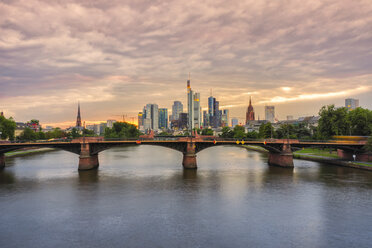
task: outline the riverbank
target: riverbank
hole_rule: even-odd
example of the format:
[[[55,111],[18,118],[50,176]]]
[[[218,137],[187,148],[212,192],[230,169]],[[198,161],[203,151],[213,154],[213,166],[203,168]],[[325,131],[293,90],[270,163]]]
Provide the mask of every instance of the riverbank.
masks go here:
[[[9,152],[4,154],[6,158],[12,157],[23,156],[31,154],[42,153],[52,151],[56,149],[52,148],[32,148],[34,149],[30,149],[24,150],[22,149],[14,151]]]
[[[340,166],[360,169],[372,171],[372,163],[355,161],[343,161],[337,156],[337,152],[328,150],[315,149],[311,148],[307,148],[292,153],[295,159],[299,159],[312,161],[331,164]],[[260,147],[248,145],[243,145],[246,149],[255,151],[259,152],[268,153],[267,149]]]

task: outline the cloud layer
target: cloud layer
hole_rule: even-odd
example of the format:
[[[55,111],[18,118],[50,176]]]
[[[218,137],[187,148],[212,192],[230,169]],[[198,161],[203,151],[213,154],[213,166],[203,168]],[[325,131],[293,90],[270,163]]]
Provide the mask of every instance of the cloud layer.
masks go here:
[[[316,114],[320,105],[333,103],[340,104],[345,97],[359,97],[365,107],[372,107],[371,89],[372,83],[372,6],[369,0],[351,1],[326,0],[322,1],[201,1],[99,1],[55,1],[0,1],[0,109],[22,121],[37,117],[44,123],[55,123],[75,120],[77,100],[82,102],[83,118],[87,120],[105,120],[124,113],[133,116],[147,103],[152,102],[170,108],[173,100],[186,101],[185,81],[190,70],[192,78],[192,88],[202,94],[202,104],[206,107],[206,100],[211,88],[221,105],[230,107],[232,116],[243,117],[249,96],[253,97],[257,112],[262,114],[263,104],[276,104],[278,117],[283,119],[287,115]]]

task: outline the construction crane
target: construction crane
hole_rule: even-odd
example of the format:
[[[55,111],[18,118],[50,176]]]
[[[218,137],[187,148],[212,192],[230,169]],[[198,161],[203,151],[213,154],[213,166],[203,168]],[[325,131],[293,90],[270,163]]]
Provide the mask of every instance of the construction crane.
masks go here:
[[[132,123],[135,123],[135,118],[137,117],[131,117],[133,116],[129,117],[128,116],[127,114],[123,114],[121,115],[111,115],[114,116],[120,116],[122,118],[122,122],[125,122],[127,118],[128,119],[130,119],[128,120]]]
[[[125,118],[128,116],[125,114],[121,114],[123,115],[112,115],[114,116],[118,116],[122,117],[122,121],[125,122]]]

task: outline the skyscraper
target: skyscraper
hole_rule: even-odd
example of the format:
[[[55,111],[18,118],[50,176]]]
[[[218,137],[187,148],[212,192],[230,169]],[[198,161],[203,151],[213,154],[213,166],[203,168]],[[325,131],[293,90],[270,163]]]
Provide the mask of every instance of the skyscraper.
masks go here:
[[[196,128],[200,128],[201,126],[201,116],[200,97],[200,93],[194,93],[191,88],[190,79],[190,75],[187,81],[187,92],[188,112],[188,127],[190,130]]]
[[[221,125],[222,127],[229,126],[229,110],[225,109],[222,112],[221,121]]]
[[[207,111],[203,111],[203,127],[208,127],[209,125],[209,115]]]
[[[347,98],[349,99],[345,99],[345,107],[348,108],[349,111],[353,110],[359,107],[359,99]]]
[[[159,111],[159,129],[167,129],[168,127],[168,109],[166,108],[160,108]]]
[[[194,93],[194,98],[193,96],[194,104],[194,128],[201,128],[202,125],[201,124],[202,120],[201,115],[200,95],[200,93]]]
[[[78,110],[76,124],[76,128],[81,129],[82,129],[81,117],[80,112],[80,104],[78,101]]]
[[[147,104],[144,109],[145,115],[143,120],[144,122],[144,128],[146,131],[151,130],[157,131],[158,130],[159,118],[159,114],[158,105],[156,104]]]
[[[247,125],[249,121],[253,121],[255,120],[255,116],[254,109],[252,105],[251,96],[250,98],[249,104],[246,114],[246,125]]]
[[[232,118],[232,125],[233,129],[237,124],[238,126],[238,122],[239,123],[237,118]]]
[[[222,114],[219,109],[219,101],[218,101],[212,96],[211,95],[208,99],[208,109],[209,121],[209,125],[215,128],[220,127],[221,125],[221,118]]]
[[[183,112],[183,104],[179,101],[174,101],[174,103],[172,107],[172,120],[178,120],[179,118],[179,114]]]
[[[139,112],[138,115],[138,128],[141,129],[139,128],[143,126],[143,112]]]
[[[265,106],[265,119],[270,122],[274,122],[275,116],[275,106]]]

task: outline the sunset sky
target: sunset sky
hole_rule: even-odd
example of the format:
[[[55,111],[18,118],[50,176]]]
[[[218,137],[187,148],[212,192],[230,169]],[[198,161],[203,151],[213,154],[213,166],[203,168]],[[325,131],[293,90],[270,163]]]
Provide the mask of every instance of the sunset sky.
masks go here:
[[[26,121],[35,118],[46,124],[64,127],[76,122],[77,102],[81,101],[82,120],[89,122],[111,119],[120,119],[119,115],[125,114],[134,118],[146,103],[156,103],[161,107],[170,108],[174,100],[182,101],[186,111],[186,82],[189,71],[193,90],[201,93],[202,106],[206,107],[210,89],[221,104],[230,109],[230,117],[244,118],[249,96],[252,96],[256,114],[263,118],[265,105],[275,105],[277,118],[285,119],[287,115],[299,116],[316,115],[321,106],[327,104],[343,105],[346,97],[358,98],[362,107],[372,108],[372,0],[351,0],[245,1],[241,0],[217,1],[178,0],[166,2],[154,0],[118,1],[114,0],[58,1],[42,0],[15,1],[1,0],[0,5],[0,110],[4,110],[6,117],[12,116],[18,121]]]

